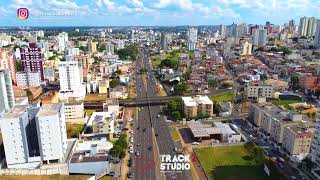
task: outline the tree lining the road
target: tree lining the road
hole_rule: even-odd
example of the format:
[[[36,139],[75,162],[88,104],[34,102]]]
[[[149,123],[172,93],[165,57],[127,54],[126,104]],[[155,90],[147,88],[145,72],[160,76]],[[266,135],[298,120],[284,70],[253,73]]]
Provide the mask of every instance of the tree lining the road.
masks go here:
[[[122,133],[117,141],[114,142],[113,147],[111,150],[111,155],[114,157],[121,159],[125,157],[126,151],[126,150],[128,147],[127,137],[126,134]]]
[[[131,46],[126,46],[125,48],[117,50],[116,53],[117,54],[118,54],[120,59],[127,60],[131,59],[129,60],[135,61],[136,59],[136,57],[138,53],[138,49],[136,45],[129,45]]]

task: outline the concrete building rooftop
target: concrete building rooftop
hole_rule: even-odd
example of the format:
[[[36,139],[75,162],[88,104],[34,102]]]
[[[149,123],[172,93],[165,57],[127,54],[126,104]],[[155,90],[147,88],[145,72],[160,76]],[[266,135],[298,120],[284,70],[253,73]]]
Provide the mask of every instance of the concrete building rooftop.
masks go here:
[[[14,106],[9,112],[5,113],[4,114],[2,118],[3,119],[7,119],[16,118],[20,116],[27,111],[28,107],[27,105],[16,105],[18,106]]]
[[[41,106],[40,110],[37,115],[40,116],[48,116],[57,114],[59,112],[62,105],[61,103],[57,103],[53,104],[46,104],[42,106]]]
[[[182,99],[185,105],[188,106],[197,106],[197,104],[192,97],[182,97]]]

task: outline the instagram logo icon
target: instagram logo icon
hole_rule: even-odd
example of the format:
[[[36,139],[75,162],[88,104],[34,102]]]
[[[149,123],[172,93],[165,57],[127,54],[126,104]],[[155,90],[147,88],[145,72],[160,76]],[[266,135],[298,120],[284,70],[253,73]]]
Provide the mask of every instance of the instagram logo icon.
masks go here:
[[[17,11],[17,17],[22,20],[24,20],[28,18],[29,16],[29,10],[26,8],[19,8]]]

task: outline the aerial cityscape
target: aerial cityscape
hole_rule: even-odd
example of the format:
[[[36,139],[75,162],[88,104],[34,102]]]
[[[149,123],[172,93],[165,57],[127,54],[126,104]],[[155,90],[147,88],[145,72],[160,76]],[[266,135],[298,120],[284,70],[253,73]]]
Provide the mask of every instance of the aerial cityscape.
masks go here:
[[[174,0],[49,0],[8,0],[0,4],[0,179],[12,180],[25,179],[35,180],[54,179],[99,180],[313,180],[320,180],[320,106],[320,1],[314,0]]]

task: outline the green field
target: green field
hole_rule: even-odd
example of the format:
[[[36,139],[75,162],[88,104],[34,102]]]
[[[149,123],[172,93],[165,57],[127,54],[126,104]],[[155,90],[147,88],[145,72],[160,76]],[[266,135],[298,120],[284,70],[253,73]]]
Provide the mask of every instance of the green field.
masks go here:
[[[257,155],[253,155],[254,147],[253,149],[253,145],[250,150],[243,145],[238,146],[216,147],[198,148],[194,150],[201,164],[207,175],[210,179],[219,180],[270,180],[274,180],[279,179],[278,173],[272,170],[271,176],[269,178],[263,170],[264,164],[267,160],[263,156],[261,149],[259,154],[258,152]],[[270,165],[271,169],[275,168]]]
[[[210,96],[210,98],[213,102],[217,103],[225,101],[233,101],[235,97],[235,92],[233,91],[227,91],[229,92],[224,92],[216,95]]]
[[[272,100],[272,103],[275,105],[282,105],[286,106],[290,104],[296,103],[300,103],[302,101],[298,100],[285,100],[275,99],[277,100]]]

